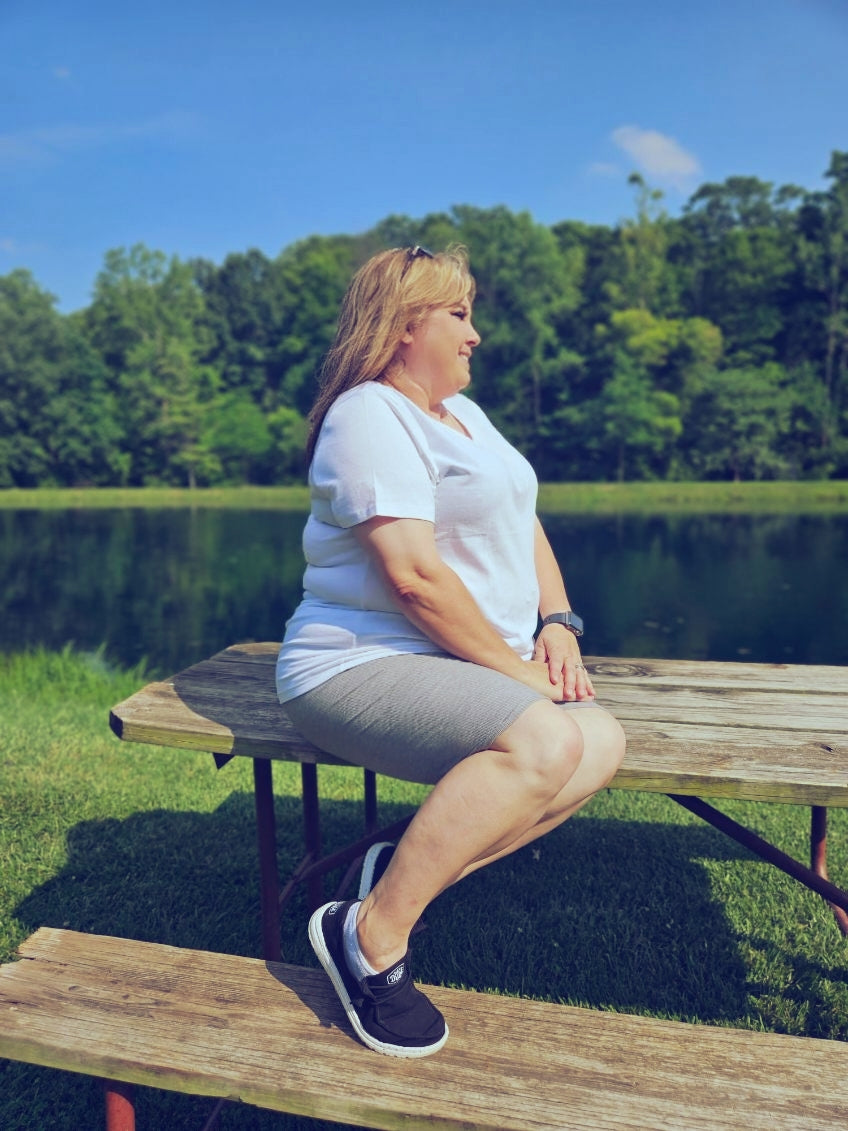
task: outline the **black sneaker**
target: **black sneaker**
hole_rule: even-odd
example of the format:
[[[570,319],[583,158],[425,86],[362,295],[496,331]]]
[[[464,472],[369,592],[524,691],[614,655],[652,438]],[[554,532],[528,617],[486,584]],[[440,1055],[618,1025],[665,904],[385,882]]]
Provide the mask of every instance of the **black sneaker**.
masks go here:
[[[355,901],[328,903],[314,912],[309,921],[309,940],[319,960],[330,978],[354,1029],[363,1042],[373,1050],[397,1057],[423,1057],[438,1051],[447,1041],[448,1029],[443,1017],[423,993],[414,986],[409,967],[410,953],[387,970],[358,982],[348,968],[344,953],[344,923],[349,909]]]
[[[367,896],[383,875],[395,850],[395,845],[390,842],[379,842],[370,847],[364,858],[357,898],[361,901]]]

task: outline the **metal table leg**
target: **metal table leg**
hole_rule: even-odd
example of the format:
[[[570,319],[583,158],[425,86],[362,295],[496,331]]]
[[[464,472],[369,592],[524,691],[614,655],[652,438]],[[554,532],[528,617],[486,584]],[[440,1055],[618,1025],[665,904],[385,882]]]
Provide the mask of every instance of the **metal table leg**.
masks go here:
[[[377,799],[376,772],[365,769],[364,774],[365,832],[371,834],[377,827]]]
[[[271,760],[257,758],[253,760],[261,893],[262,945],[263,958],[270,961],[282,961],[281,916],[283,908],[301,884],[306,884],[308,906],[313,911],[325,901],[323,876],[338,867],[349,866],[336,898],[345,890],[369,846],[381,840],[394,840],[400,837],[412,818],[412,814],[382,829],[378,829],[376,775],[370,771],[364,771],[364,791],[366,836],[326,856],[322,856],[317,765],[310,763],[301,763],[304,856],[281,888],[278,868]]]
[[[301,866],[318,861],[321,855],[321,836],[317,768],[315,764],[301,763],[303,813],[304,819],[304,840],[306,855]],[[315,909],[323,903],[323,887],[320,874],[312,873],[307,880],[307,895],[310,909]]]
[[[253,758],[253,766],[258,848],[260,869],[260,887],[263,957],[270,961],[282,961],[279,908],[279,876],[276,852],[276,830],[273,795],[272,768],[270,759]]]
[[[810,851],[811,867],[816,874],[825,880],[829,879],[827,869],[826,859],[827,851],[827,809],[822,806],[811,806]],[[848,911],[841,906],[831,903],[830,905],[840,929],[844,935],[848,936]]]
[[[834,909],[840,929],[847,934],[843,922],[848,921],[848,892],[839,888],[828,880],[826,876],[812,868],[808,868],[759,836],[697,797],[684,795],[668,794],[671,799],[695,814],[823,897]],[[819,834],[819,846],[812,851],[818,853],[820,866],[824,865],[823,849],[821,842],[823,829],[822,816],[814,817],[814,841],[816,828]]]
[[[106,1131],[135,1131],[134,1086],[124,1082],[112,1080],[104,1080],[105,1098],[105,1121]]]

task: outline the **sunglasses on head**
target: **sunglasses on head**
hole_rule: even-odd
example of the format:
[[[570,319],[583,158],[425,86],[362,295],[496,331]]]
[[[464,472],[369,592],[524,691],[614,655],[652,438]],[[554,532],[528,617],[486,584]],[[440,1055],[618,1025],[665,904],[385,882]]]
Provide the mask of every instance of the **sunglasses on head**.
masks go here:
[[[423,258],[434,259],[434,253],[422,245],[416,245],[406,250],[406,254],[407,258],[401,273],[402,278],[413,261],[419,258]]]

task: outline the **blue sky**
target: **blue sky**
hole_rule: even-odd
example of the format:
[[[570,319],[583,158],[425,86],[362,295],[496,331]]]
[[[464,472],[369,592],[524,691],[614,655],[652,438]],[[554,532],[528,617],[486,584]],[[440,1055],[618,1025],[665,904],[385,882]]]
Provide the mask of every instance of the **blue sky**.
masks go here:
[[[528,211],[545,225],[568,219],[611,224],[634,212],[627,174],[638,169],[674,215],[698,185],[739,174],[819,189],[833,149],[848,150],[848,0],[467,0],[454,4],[405,3],[401,0],[149,0],[137,6],[99,0],[0,0],[0,275],[24,266],[67,312],[87,304],[106,250],[139,242],[182,258],[201,256],[220,264],[228,253],[258,247],[270,256],[308,234],[360,233],[392,213],[418,218],[460,204]]]

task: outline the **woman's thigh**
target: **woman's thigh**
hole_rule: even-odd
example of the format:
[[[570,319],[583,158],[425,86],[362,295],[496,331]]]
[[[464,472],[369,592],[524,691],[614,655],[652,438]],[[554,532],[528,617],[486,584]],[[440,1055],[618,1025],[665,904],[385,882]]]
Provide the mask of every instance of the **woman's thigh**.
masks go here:
[[[294,724],[316,746],[344,760],[395,778],[433,784],[468,755],[491,748],[496,739],[531,705],[543,699],[537,692],[501,673],[450,656],[409,654],[371,661],[341,673],[284,705]]]

